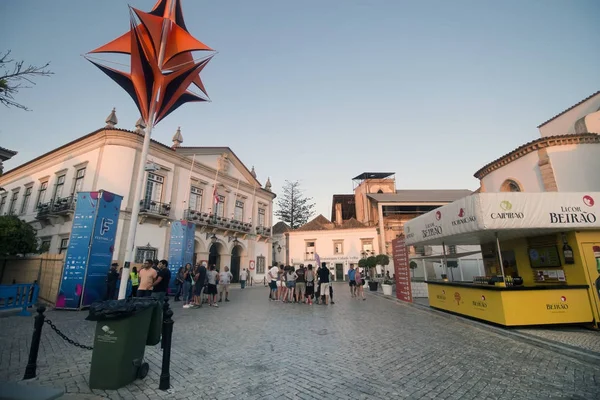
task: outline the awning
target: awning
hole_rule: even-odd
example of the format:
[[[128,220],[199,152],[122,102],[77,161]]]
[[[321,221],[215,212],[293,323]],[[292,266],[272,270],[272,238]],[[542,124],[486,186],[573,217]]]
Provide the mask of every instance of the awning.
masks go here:
[[[445,259],[449,260],[459,259],[460,258],[473,255],[480,254],[481,254],[481,251],[471,251],[467,252],[452,254],[446,254]],[[418,256],[414,256],[414,257],[409,255],[409,259],[412,260],[437,260],[444,259],[444,256],[443,254],[436,254],[434,255]]]
[[[600,192],[582,193],[562,193],[554,192],[532,193],[503,192],[473,194],[427,213],[407,222],[404,226],[406,245],[463,245],[489,243],[498,239],[503,240],[577,230],[589,230],[600,229],[600,221],[598,217],[600,210]]]

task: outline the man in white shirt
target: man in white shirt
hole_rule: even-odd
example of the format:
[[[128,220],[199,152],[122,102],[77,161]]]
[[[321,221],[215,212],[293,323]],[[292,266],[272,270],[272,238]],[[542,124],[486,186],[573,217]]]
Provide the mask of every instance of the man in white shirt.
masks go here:
[[[245,268],[240,272],[240,277],[239,275],[240,281],[241,289],[244,289],[246,284],[247,276],[248,278],[248,273]]]
[[[224,270],[224,271],[219,273],[219,292],[220,296],[219,298],[219,302],[222,302],[223,292],[225,292],[225,301],[229,303],[228,294],[228,290],[231,280],[234,276],[229,272],[229,268],[225,265]]]
[[[269,269],[267,276],[270,281],[269,285],[270,289],[269,300],[274,301],[278,300],[277,299],[277,282],[279,269],[277,266],[273,266],[273,267]]]

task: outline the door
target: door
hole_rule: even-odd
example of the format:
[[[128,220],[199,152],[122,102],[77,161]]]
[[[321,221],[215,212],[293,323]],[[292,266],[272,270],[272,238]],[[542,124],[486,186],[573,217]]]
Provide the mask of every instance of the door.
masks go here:
[[[241,248],[240,246],[236,246],[232,249],[231,260],[231,271],[230,271],[233,277],[232,278],[232,283],[238,283],[239,281],[240,268],[241,254]]]
[[[591,296],[592,300],[592,307],[595,315],[600,315],[600,258],[595,257],[594,247],[600,247],[600,243],[582,243],[582,247],[584,255],[584,268],[586,276],[586,280],[588,281],[593,292]],[[596,318],[597,324],[598,322],[598,318]]]
[[[336,281],[343,281],[344,279],[344,275],[343,264],[335,264],[335,275]]]

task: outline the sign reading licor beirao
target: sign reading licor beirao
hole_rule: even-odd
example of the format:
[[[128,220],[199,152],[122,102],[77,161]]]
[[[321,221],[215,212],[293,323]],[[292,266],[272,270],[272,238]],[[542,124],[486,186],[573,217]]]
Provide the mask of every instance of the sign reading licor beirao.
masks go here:
[[[396,295],[398,299],[408,302],[412,302],[411,280],[409,264],[408,253],[405,243],[405,237],[398,237],[392,241],[392,248],[394,265],[396,288]]]

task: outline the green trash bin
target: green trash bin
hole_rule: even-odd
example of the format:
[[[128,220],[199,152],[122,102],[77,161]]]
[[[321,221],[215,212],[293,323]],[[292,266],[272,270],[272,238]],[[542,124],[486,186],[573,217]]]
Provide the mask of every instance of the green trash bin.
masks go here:
[[[161,341],[162,325],[163,305],[158,299],[152,298],[136,298],[135,301],[153,301],[156,303],[154,307],[152,307],[152,315],[151,319],[147,338],[146,345],[151,346],[157,345]]]
[[[132,382],[137,378],[142,379],[148,374],[149,364],[144,361],[145,344],[149,341],[150,325],[158,305],[156,301],[137,302],[139,301],[125,300],[102,302],[108,305],[98,307],[105,307],[99,316],[91,317],[93,304],[90,310],[90,319],[98,321],[96,327],[89,379],[89,385],[90,389],[115,390],[121,388]],[[111,313],[110,308],[117,309],[129,309],[120,313]],[[127,303],[138,303],[133,305]]]

